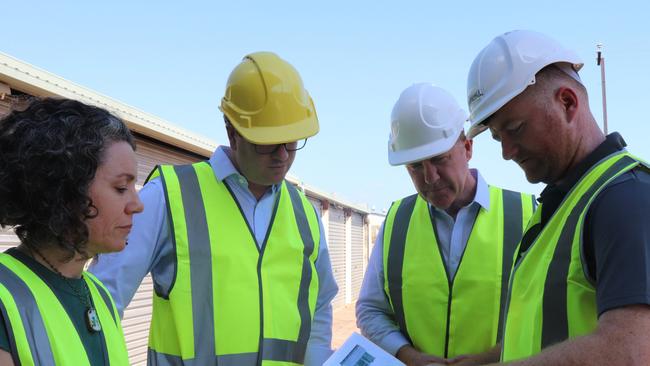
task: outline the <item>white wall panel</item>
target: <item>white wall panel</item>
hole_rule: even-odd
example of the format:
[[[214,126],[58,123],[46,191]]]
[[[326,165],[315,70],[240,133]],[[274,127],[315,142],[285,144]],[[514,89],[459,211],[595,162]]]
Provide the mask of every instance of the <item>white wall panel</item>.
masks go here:
[[[328,245],[334,277],[339,288],[338,292],[331,304],[335,307],[344,304],[345,300],[346,254],[345,249],[346,245],[345,218],[344,212],[342,208],[331,205],[328,210],[329,216]]]

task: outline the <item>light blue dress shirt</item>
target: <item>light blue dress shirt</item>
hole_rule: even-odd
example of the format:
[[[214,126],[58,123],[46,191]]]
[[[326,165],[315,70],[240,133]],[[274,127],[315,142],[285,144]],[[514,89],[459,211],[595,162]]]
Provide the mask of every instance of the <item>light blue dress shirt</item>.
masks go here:
[[[175,256],[168,220],[164,192],[159,177],[146,184],[141,190],[139,194],[145,208],[143,212],[134,216],[133,228],[128,239],[129,244],[122,252],[100,255],[91,265],[89,270],[97,276],[107,287],[114,299],[118,310],[122,316],[125,307],[129,304],[146,274],[151,272],[154,280],[154,288],[160,293],[168,293],[172,282]],[[232,163],[228,155],[229,148],[220,146],[211,157],[210,162],[217,179],[225,182],[233,192],[252,230],[259,246],[264,242],[269,226],[279,185],[272,186],[258,201],[250,191],[246,178],[239,173]],[[321,365],[331,355],[332,317],[331,300],[335,297],[338,288],[333,276],[322,223],[319,217],[320,233],[320,241],[319,254],[315,264],[319,280],[319,292],[305,359],[305,365]]]
[[[384,291],[383,252],[383,223],[374,245],[356,306],[357,325],[365,336],[391,354],[395,355],[400,348],[409,343],[399,329],[392,310]],[[428,204],[434,218],[440,247],[449,274],[453,278],[457,269],[479,209],[489,210],[490,202],[489,187],[477,170],[471,169],[471,173],[476,179],[477,186],[475,196],[472,202],[459,210],[455,220],[443,210],[438,209]]]

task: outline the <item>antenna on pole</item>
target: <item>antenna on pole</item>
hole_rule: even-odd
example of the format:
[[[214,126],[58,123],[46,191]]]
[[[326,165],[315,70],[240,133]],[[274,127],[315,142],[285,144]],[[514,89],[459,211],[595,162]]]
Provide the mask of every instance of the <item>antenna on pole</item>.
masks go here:
[[[607,113],[606,96],[605,66],[605,58],[603,55],[603,44],[599,42],[596,46],[596,52],[597,56],[596,61],[598,66],[600,66],[601,72],[601,82],[602,96],[604,132],[606,136],[608,133]]]

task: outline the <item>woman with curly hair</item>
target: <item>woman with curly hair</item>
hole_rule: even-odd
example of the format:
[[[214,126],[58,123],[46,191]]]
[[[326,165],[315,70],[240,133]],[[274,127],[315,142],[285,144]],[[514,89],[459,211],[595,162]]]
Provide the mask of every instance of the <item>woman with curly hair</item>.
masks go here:
[[[0,226],[13,226],[21,244],[0,255],[0,365],[128,365],[128,357],[119,317],[110,294],[99,281],[84,269],[86,262],[96,254],[119,251],[124,248],[134,214],[144,210],[135,190],[137,172],[133,137],[123,122],[105,110],[71,100],[43,99],[32,103],[26,110],[13,112],[0,121]]]

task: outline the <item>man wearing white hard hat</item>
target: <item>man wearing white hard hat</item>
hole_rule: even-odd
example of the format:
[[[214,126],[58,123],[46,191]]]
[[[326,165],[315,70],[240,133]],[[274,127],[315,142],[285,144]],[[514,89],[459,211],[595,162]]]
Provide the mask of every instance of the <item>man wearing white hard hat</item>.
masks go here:
[[[534,209],[534,198],[530,195],[501,189],[487,184],[476,169],[470,169],[467,164],[472,155],[472,140],[466,138],[463,126],[467,116],[448,92],[430,83],[418,83],[404,90],[392,111],[388,156],[390,165],[405,165],[418,193],[394,202],[388,213],[373,250],[356,307],[358,326],[366,336],[408,365],[427,365],[434,362],[444,363],[463,359],[470,354],[481,353],[494,347],[502,331],[499,325],[515,248]]]
[[[650,215],[650,175],[647,164],[627,152],[625,143],[618,132],[605,136],[600,130],[589,108],[587,92],[577,73],[583,64],[577,55],[545,35],[530,31],[514,31],[498,36],[477,55],[469,72],[467,90],[471,125],[470,138],[489,128],[493,138],[501,143],[504,160],[513,160],[521,167],[530,182],[542,182],[548,184],[540,196],[540,205],[528,226],[516,255],[507,304],[501,360],[518,365],[648,365],[650,360],[650,226],[646,223]]]

